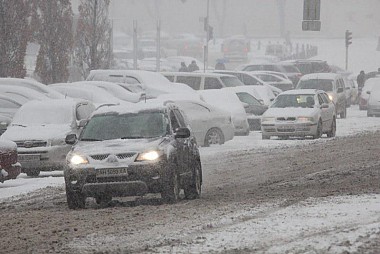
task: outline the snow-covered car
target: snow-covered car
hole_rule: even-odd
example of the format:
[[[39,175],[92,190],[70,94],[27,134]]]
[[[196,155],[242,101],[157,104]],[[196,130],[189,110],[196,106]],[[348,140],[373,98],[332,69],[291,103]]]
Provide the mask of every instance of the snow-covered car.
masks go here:
[[[230,89],[234,91],[243,105],[247,114],[247,118],[250,128],[250,130],[261,130],[261,116],[268,108],[268,106],[263,104],[263,102],[258,99],[257,99],[255,91],[251,87],[247,86],[242,86],[244,87],[240,87],[224,88],[226,89]]]
[[[297,85],[296,89],[316,89],[325,91],[329,95],[330,100],[334,102],[336,109],[336,114],[341,116],[339,118],[346,118],[347,114],[347,109],[345,88],[345,84],[342,75],[333,73],[314,73],[312,74],[307,74],[302,77]]]
[[[0,115],[6,116],[10,118],[13,118],[14,115],[17,111],[22,105],[19,101],[13,99],[0,92]]]
[[[368,91],[370,92],[374,86],[380,86],[380,78],[371,78],[367,80],[366,81],[363,87],[359,96],[359,100],[358,102],[360,111],[361,110],[367,110],[368,106],[369,95]]]
[[[262,135],[262,139],[270,139],[271,136],[275,136],[286,139],[292,136],[301,137],[311,136],[315,139],[320,138],[325,133],[329,137],[334,137],[336,132],[336,119],[335,106],[324,91],[311,89],[300,89],[296,90],[291,90],[281,93],[275,100],[268,110],[263,114],[261,122]]]
[[[231,114],[223,110],[221,110],[209,104],[200,101],[196,101],[174,100],[176,104],[182,112],[184,116],[186,121],[190,126],[192,134],[195,136],[198,145],[201,146],[207,147],[214,144],[222,144],[227,141],[232,140],[234,136],[234,127],[231,118]]]
[[[49,85],[51,88],[61,93],[62,94],[71,98],[82,99],[90,101],[97,107],[104,105],[111,104],[115,105],[124,103],[128,103],[114,96],[103,89],[95,86],[86,84],[76,85],[71,85],[74,83],[58,83]]]
[[[289,79],[287,77],[285,78],[281,76],[276,74],[267,72],[252,72],[255,76],[267,83],[284,91],[290,90],[294,88],[293,82]]]
[[[194,90],[183,84],[174,86],[169,80],[159,73],[147,71],[139,70],[92,70],[86,80],[103,81],[107,81],[117,83],[127,89],[133,92],[145,92],[147,98],[155,98],[161,94],[174,93],[194,93]]]
[[[367,91],[367,94],[369,94],[369,96],[367,108],[367,116],[369,117],[376,116],[380,116],[380,86],[375,86],[373,87],[372,87],[371,91]]]
[[[25,87],[10,85],[0,85],[0,94],[7,97],[17,101],[22,104],[28,101],[33,100],[45,100],[50,98],[46,96],[47,95],[36,91],[36,90]]]
[[[6,85],[7,86],[14,86],[32,89],[39,93],[43,94],[49,98],[54,99],[61,99],[65,98],[59,93],[51,89],[47,86],[34,80],[27,79],[11,78],[0,78],[0,86]]]
[[[201,96],[202,100],[209,104],[210,104],[218,108],[226,111],[230,113],[232,118],[232,122],[234,126],[235,130],[235,135],[249,135],[250,128],[247,119],[246,113],[243,105],[234,91],[223,89],[212,89],[208,90],[201,90],[197,91]]]
[[[165,105],[148,103],[146,104],[137,104],[127,108],[120,106],[105,108],[96,111],[85,127],[77,141],[76,134],[70,134],[66,139],[68,144],[75,144],[67,156],[67,164],[64,171],[68,207],[72,209],[85,208],[85,197],[95,197],[97,203],[108,203],[113,197],[134,196],[140,196],[150,193],[160,193],[165,202],[174,203],[179,199],[179,193],[182,188],[187,199],[199,198],[201,193],[202,177],[202,171],[199,151],[195,139],[190,132],[179,109],[173,104],[169,103]]]
[[[17,145],[18,149],[18,159],[22,166],[22,171],[29,176],[38,176],[41,171],[62,170],[65,163],[65,158],[71,147],[65,143],[65,139],[66,135],[72,133],[79,134],[85,122],[85,120],[89,118],[95,107],[92,103],[84,100],[66,99],[56,99],[52,100],[48,99],[43,101],[31,101],[24,104],[15,115],[11,123],[1,137],[2,138],[14,141]]]
[[[2,135],[6,130],[9,124],[10,124],[12,120],[13,119],[9,117],[4,115],[0,114],[0,135]]]
[[[21,173],[21,166],[17,158],[17,147],[16,143],[13,142],[8,140],[2,139],[0,139],[0,182],[4,182],[5,180],[14,179]]]

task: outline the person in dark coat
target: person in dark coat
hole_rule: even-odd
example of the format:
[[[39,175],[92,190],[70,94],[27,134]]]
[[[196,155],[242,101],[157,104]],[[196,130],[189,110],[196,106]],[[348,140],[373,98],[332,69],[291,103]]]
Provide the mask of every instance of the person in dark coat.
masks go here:
[[[366,76],[364,71],[363,70],[359,72],[361,73],[357,76],[357,81],[359,90],[360,92],[363,87],[366,80]]]
[[[181,62],[181,66],[179,70],[179,72],[188,72],[188,69],[185,63],[186,62]]]
[[[191,63],[190,65],[189,63],[188,70],[189,72],[193,72],[194,71],[199,70],[199,69],[198,65],[197,65],[195,60],[194,59]]]
[[[226,69],[225,64],[221,61],[217,61],[216,66],[215,64],[215,69],[218,70],[225,70]]]

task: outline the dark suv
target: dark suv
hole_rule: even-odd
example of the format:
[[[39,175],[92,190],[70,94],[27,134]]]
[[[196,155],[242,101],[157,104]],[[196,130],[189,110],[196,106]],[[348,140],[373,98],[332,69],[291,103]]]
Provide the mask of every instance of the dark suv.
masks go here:
[[[75,143],[71,151],[67,156],[67,165],[64,171],[68,207],[72,209],[85,207],[85,197],[94,197],[97,203],[109,203],[113,197],[134,196],[142,196],[148,193],[160,193],[165,203],[174,203],[178,200],[180,190],[184,189],[185,198],[191,199],[200,198],[202,179],[202,170],[198,147],[186,124],[182,115],[175,104],[171,103],[160,105],[147,103],[137,105],[133,108],[120,106],[104,108],[99,109],[88,122],[77,141],[75,135],[68,135],[65,141],[69,144]]]

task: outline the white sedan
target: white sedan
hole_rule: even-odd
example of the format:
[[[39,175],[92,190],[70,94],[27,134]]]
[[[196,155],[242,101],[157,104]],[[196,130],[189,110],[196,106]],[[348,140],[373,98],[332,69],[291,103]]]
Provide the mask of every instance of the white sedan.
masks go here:
[[[270,139],[271,136],[275,136],[286,139],[291,136],[302,137],[311,136],[316,139],[321,137],[325,133],[329,137],[334,137],[336,130],[336,116],[334,104],[329,100],[328,96],[324,91],[309,89],[304,89],[300,90],[291,90],[281,93],[275,100],[268,110],[263,114],[261,122],[262,135],[262,139]]]

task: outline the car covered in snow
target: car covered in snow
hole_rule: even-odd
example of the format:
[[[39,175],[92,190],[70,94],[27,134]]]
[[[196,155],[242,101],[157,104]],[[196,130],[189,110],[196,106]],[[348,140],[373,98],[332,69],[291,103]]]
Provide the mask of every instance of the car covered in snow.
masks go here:
[[[115,106],[102,108],[96,111],[85,126],[79,138],[75,134],[67,135],[66,142],[70,145],[75,144],[67,156],[67,162],[64,173],[67,200],[69,209],[84,208],[86,197],[94,197],[97,203],[103,204],[111,201],[113,197],[136,196],[142,196],[148,193],[160,193],[163,200],[168,203],[178,202],[180,190],[183,189],[186,199],[200,198],[202,179],[202,171],[199,151],[195,139],[190,132],[179,109],[171,103],[165,104],[145,103],[147,104],[137,104],[132,107]]]
[[[18,161],[17,156],[17,147],[16,143],[13,142],[8,140],[0,139],[0,182],[4,182],[5,180],[14,179],[21,173],[21,165]]]
[[[270,137],[275,136],[286,139],[290,137],[303,137],[310,136],[316,139],[321,137],[325,133],[329,137],[334,137],[336,130],[336,119],[335,106],[333,102],[329,100],[328,96],[324,91],[311,89],[299,89],[297,90],[291,90],[281,93],[275,100],[268,110],[263,114],[261,122],[262,135],[262,139],[270,139]]]
[[[367,108],[367,116],[371,117],[374,116],[380,116],[380,86],[373,86],[371,90],[366,92],[370,95],[369,96]]]
[[[367,110],[368,108],[368,101],[370,96],[369,95],[372,88],[376,86],[380,86],[380,78],[371,78],[367,80],[366,81],[363,88],[361,90],[358,101],[360,111],[361,110]]]
[[[11,123],[1,137],[2,138],[14,141],[17,145],[18,149],[18,159],[22,166],[22,171],[29,176],[38,176],[41,171],[62,170],[65,163],[65,158],[71,147],[65,143],[65,138],[67,134],[72,133],[79,134],[84,124],[85,120],[89,118],[95,107],[92,103],[85,100],[65,99],[50,99],[42,101],[31,101],[24,104],[15,115]]]

